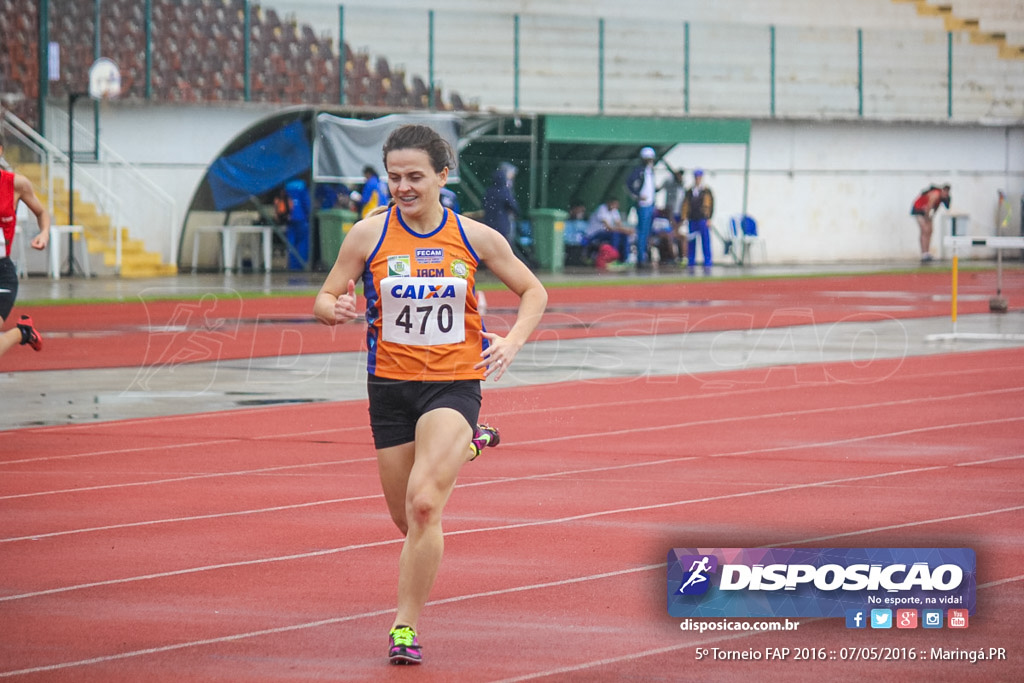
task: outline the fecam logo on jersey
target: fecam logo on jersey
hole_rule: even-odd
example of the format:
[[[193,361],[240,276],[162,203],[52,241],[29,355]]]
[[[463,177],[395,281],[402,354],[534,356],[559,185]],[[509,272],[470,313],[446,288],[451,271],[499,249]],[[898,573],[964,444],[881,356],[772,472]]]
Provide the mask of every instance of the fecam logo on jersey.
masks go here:
[[[721,617],[825,617],[846,614],[850,609],[866,613],[872,609],[954,607],[973,614],[976,588],[976,562],[973,550],[965,548],[829,548],[825,549],[787,548],[675,548],[668,553],[668,609],[671,616],[688,617],[716,616]]]
[[[444,257],[444,250],[441,248],[424,248],[415,250],[415,259],[418,264],[437,264],[442,262]]]

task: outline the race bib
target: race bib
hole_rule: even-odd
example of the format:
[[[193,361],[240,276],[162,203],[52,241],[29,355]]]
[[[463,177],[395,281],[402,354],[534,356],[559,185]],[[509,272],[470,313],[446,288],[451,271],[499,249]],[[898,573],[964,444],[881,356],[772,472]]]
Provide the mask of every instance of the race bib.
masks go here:
[[[381,281],[382,332],[384,341],[416,346],[430,346],[463,342],[465,338],[465,318],[467,283],[465,279],[450,277],[387,277]]]

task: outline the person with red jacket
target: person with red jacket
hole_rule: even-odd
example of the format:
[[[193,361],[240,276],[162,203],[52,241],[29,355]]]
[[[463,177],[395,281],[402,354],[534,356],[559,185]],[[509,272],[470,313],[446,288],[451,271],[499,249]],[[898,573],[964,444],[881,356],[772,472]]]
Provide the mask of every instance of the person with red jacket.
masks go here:
[[[8,171],[0,170],[0,226],[5,242],[5,249],[0,258],[0,326],[8,318],[13,308],[17,295],[19,282],[16,268],[10,257],[16,227],[18,203],[23,202],[35,215],[40,232],[30,241],[33,249],[44,250],[49,242],[50,219],[49,213],[37,196],[31,183],[25,176]],[[0,357],[16,344],[29,345],[38,352],[42,347],[42,339],[29,316],[23,314],[16,326],[0,334]],[[0,136],[0,157],[3,156],[5,140]]]
[[[911,213],[917,220],[920,232],[921,262],[928,262],[933,260],[930,250],[930,245],[933,228],[933,217],[939,206],[943,204],[948,210],[950,202],[950,185],[946,184],[940,187],[933,185],[919,194],[912,206]]]

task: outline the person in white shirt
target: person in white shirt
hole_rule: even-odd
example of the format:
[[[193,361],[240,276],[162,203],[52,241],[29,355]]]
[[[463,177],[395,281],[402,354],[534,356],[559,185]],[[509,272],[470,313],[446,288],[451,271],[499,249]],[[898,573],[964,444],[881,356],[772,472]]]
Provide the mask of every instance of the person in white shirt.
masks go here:
[[[624,224],[619,209],[619,199],[610,196],[604,203],[597,207],[591,216],[588,231],[588,243],[593,247],[603,243],[610,244],[618,253],[618,262],[626,261],[629,251],[629,242],[634,233],[633,229],[629,226]]]

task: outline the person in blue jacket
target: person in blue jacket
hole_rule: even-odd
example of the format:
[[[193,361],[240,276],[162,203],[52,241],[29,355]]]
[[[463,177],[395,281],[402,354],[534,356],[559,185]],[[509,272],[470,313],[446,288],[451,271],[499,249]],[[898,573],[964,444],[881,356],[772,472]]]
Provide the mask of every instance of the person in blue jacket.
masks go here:
[[[287,218],[286,227],[288,238],[298,255],[289,250],[288,261],[289,270],[304,270],[309,259],[311,202],[307,184],[303,179],[293,179],[285,184],[284,190],[287,201]]]
[[[695,268],[696,254],[696,240],[701,239],[704,273],[710,273],[713,264],[710,240],[710,223],[714,210],[714,199],[712,191],[704,185],[703,178],[704,172],[700,169],[695,169],[694,174],[694,185],[686,191],[682,209],[682,218],[687,221],[689,233],[687,251],[687,258],[688,268],[691,272]]]
[[[648,266],[649,248],[649,241],[653,224],[655,208],[655,197],[657,190],[653,169],[656,156],[655,150],[650,147],[645,147],[640,151],[641,164],[633,168],[626,180],[626,186],[630,196],[634,200],[637,216],[636,237],[637,259],[637,266],[642,268]]]
[[[376,170],[373,166],[368,165],[363,168],[363,173],[365,181],[357,200],[358,204],[356,208],[361,218],[365,218],[378,207],[387,205],[389,198],[386,183],[382,183]]]
[[[483,207],[484,213],[483,222],[496,230],[512,244],[514,239],[514,223],[520,212],[519,206],[513,194],[514,181],[517,173],[517,167],[504,161],[494,172],[492,185],[486,190],[483,200]]]
[[[440,190],[440,203],[446,208],[456,213],[461,213],[460,203],[455,192],[446,187],[442,187]]]

